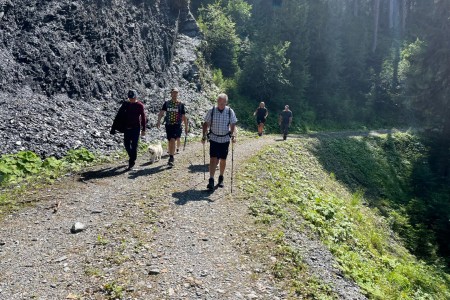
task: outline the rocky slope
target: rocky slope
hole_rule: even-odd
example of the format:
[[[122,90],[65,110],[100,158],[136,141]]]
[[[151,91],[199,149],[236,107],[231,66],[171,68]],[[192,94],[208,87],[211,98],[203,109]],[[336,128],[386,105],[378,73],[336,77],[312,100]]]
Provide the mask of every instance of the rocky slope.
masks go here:
[[[182,100],[187,103],[191,116],[198,117],[209,104],[199,78],[196,52],[201,40],[197,25],[189,10],[187,0],[107,0],[70,1],[28,0],[0,0],[0,154],[11,153],[23,150],[32,150],[43,156],[61,156],[69,149],[84,146],[91,150],[109,151],[120,147],[120,136],[109,136],[109,129],[114,115],[129,88],[137,89],[141,100],[145,103],[151,125],[171,86],[180,86]],[[162,132],[150,130],[150,137],[162,136]]]

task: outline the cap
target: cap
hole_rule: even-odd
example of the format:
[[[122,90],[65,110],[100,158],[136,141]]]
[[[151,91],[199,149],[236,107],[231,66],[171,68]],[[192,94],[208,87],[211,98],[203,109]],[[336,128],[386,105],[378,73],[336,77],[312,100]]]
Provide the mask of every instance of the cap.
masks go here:
[[[128,93],[128,98],[131,99],[137,98],[137,94],[136,90],[129,90]]]
[[[174,87],[171,89],[171,94],[173,92],[177,92],[178,93],[179,92],[178,88]]]

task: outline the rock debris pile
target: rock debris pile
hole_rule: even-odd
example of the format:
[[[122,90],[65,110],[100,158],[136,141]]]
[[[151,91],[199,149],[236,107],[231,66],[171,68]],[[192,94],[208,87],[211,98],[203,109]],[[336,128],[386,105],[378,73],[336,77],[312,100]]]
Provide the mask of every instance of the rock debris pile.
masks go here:
[[[91,150],[110,151],[120,147],[120,136],[109,136],[109,128],[121,101],[125,100],[127,89],[135,88],[146,106],[150,126],[155,123],[156,114],[164,100],[168,100],[170,87],[177,86],[181,89],[180,95],[192,116],[200,115],[209,105],[199,75],[196,52],[201,42],[201,36],[196,23],[189,10],[187,0],[144,0],[140,1],[126,0],[51,1],[47,0],[0,0],[0,154],[13,153],[22,150],[32,150],[42,156],[62,156],[69,149],[85,147]],[[149,130],[150,138],[162,137],[162,132]],[[192,125],[198,125],[199,119],[191,118]]]

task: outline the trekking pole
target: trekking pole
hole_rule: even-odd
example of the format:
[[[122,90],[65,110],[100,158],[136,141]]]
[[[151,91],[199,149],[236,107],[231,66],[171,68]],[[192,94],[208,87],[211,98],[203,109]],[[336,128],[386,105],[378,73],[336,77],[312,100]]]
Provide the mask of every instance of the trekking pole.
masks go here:
[[[203,150],[204,166],[204,180],[206,180],[206,156],[205,143],[203,143]]]
[[[231,173],[231,193],[233,193],[233,180],[234,164],[234,143],[235,142],[231,141],[232,147],[232,156]]]

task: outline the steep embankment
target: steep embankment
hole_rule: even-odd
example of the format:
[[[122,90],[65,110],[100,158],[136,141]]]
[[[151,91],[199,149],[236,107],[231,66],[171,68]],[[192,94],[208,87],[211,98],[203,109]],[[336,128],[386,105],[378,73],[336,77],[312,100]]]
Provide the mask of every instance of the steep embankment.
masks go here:
[[[266,149],[253,158],[238,179],[244,191],[245,200],[252,199],[251,211],[260,223],[266,224],[277,246],[267,251],[279,259],[274,269],[275,275],[288,285],[297,295],[304,295],[305,281],[310,285],[316,284],[305,280],[305,274],[311,274],[326,285],[321,286],[322,293],[334,295],[336,299],[345,299],[349,288],[340,289],[345,282],[333,280],[345,275],[353,279],[371,299],[450,299],[450,276],[439,263],[427,264],[415,257],[405,246],[410,246],[409,237],[398,231],[399,223],[407,229],[411,237],[415,234],[415,227],[407,209],[394,205],[395,201],[405,201],[400,197],[404,192],[416,164],[422,164],[423,147],[410,133],[384,132],[389,134],[348,132],[302,136]],[[333,254],[324,253],[317,244],[318,237]],[[389,214],[379,212],[383,208],[391,210]],[[426,241],[428,237],[422,237],[421,242]],[[381,209],[372,208],[375,204]]]
[[[186,102],[191,115],[196,115],[207,106],[198,68],[195,63],[197,58],[196,50],[201,40],[198,28],[188,8],[187,1],[150,0],[140,1],[123,0],[103,1],[88,1],[0,0],[0,154],[16,152],[20,150],[31,150],[46,156],[52,155],[61,156],[66,150],[84,146],[91,150],[95,149],[112,150],[119,145],[121,139],[109,135],[109,127],[114,114],[129,88],[137,89],[148,110],[150,122],[154,122],[154,116],[173,85],[181,87],[181,99]]]

